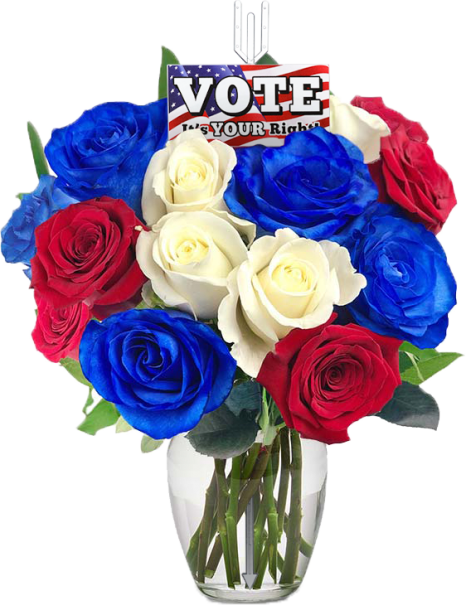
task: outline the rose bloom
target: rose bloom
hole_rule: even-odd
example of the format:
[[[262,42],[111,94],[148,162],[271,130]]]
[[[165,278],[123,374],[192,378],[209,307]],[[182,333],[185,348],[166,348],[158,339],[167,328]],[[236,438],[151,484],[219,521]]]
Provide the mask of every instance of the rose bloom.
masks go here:
[[[188,213],[171,213],[165,216],[148,232],[141,233],[137,245],[137,259],[142,270],[151,283],[154,291],[168,307],[176,307],[203,319],[216,318],[220,302],[228,294],[227,279],[231,271],[247,259],[247,247],[227,213],[222,217],[206,211]]]
[[[318,242],[299,237],[290,229],[277,230],[275,236],[265,236],[254,242],[249,251],[247,260],[233,270],[228,279],[229,293],[219,306],[218,325],[225,340],[233,344],[232,353],[240,368],[252,377],[256,377],[266,355],[275,347],[276,343],[295,328],[312,328],[324,324],[332,314],[334,305],[346,305],[355,299],[366,284],[366,279],[353,268],[348,251],[334,242],[326,241]]]
[[[429,145],[410,140],[404,128],[400,127],[398,131],[382,143],[382,172],[388,197],[409,213],[411,219],[425,225],[427,229],[436,234],[441,230],[451,211],[457,203],[453,185],[447,173],[436,161],[432,150]]]
[[[386,120],[393,133],[381,140],[381,161],[371,167],[371,173],[380,190],[380,201],[387,202],[393,201],[403,208],[412,220],[422,223],[431,231],[436,234],[440,231],[457,201],[452,183],[446,171],[436,162],[433,151],[427,143],[429,137],[420,124],[409,120],[400,114],[386,107],[381,98],[370,98],[356,97],[352,103]]]
[[[148,225],[153,225],[166,213],[177,211],[187,212],[215,208],[226,211],[223,196],[232,175],[232,171],[236,164],[236,154],[232,147],[219,141],[208,142],[200,130],[191,130],[183,133],[168,143],[165,149],[158,151],[152,158],[146,172],[143,189],[142,208],[144,219]]]
[[[276,403],[288,427],[296,429],[303,437],[331,444],[349,441],[347,427],[361,418],[378,413],[391,399],[395,390],[401,383],[399,371],[399,348],[401,341],[378,335],[365,328],[352,324],[344,326],[329,325],[336,318],[335,314],[327,325],[307,330],[294,330],[276,346],[275,350],[266,357],[257,379],[268,391]]]
[[[80,347],[80,361],[84,375],[102,397],[115,404],[121,415],[131,426],[156,440],[170,438],[190,430],[198,424],[204,414],[208,414],[221,406],[231,391],[235,377],[236,365],[224,341],[208,326],[178,311],[173,310],[137,309],[111,315],[102,322],[90,321],[84,333]]]
[[[42,353],[47,359],[53,362],[58,362],[62,359],[69,357],[77,360],[79,356],[79,345],[84,331],[92,315],[90,308],[84,303],[80,302],[60,309],[55,309],[36,293],[37,315],[36,324],[32,333],[32,337],[38,351]]]
[[[142,225],[132,210],[121,200],[104,197],[73,205],[60,211],[36,229],[37,254],[32,260],[32,287],[55,309],[83,302],[92,307],[94,315],[100,319],[114,312],[134,307],[141,299],[141,290],[146,279],[136,261],[135,247]]]
[[[330,132],[337,135],[341,135],[356,145],[364,153],[364,163],[370,163],[379,159],[380,155],[381,138],[390,134],[390,129],[381,117],[370,113],[364,109],[340,101],[335,95],[330,95],[330,126],[326,129]]]

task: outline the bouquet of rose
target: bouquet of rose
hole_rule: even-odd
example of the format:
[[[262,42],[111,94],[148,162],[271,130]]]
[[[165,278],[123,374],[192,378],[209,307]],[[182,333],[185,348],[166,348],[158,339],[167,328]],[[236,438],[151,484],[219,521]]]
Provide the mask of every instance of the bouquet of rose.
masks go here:
[[[331,444],[346,442],[350,424],[370,414],[404,426],[437,428],[438,405],[418,386],[459,356],[434,350],[446,337],[449,313],[456,302],[456,285],[437,235],[456,202],[451,179],[436,162],[423,127],[385,106],[381,98],[356,97],[350,105],[330,96],[331,127],[289,134],[282,147],[253,146],[235,149],[219,141],[208,142],[199,130],[187,131],[167,143],[166,65],[162,65],[161,99],[146,106],[110,102],[85,112],[74,124],[55,130],[43,153],[38,134],[28,125],[39,182],[35,192],[19,196],[21,203],[2,232],[2,252],[7,262],[24,263],[37,304],[37,320],[32,336],[37,349],[53,362],[58,362],[90,390],[80,430],[92,434],[116,423],[118,432],[135,428],[143,434],[143,451],[155,450],[162,441],[184,432],[196,451],[215,458],[215,469],[203,516],[186,556],[199,583],[214,575],[222,553],[229,587],[240,582],[236,526],[253,496],[264,516],[254,518],[259,527],[254,587],[260,586],[267,566],[271,577],[291,586],[297,579],[297,556],[308,548],[300,532],[300,437]],[[272,494],[280,458],[282,473],[278,498]],[[285,530],[289,543],[283,558],[276,548]],[[285,513],[290,476],[294,495],[289,513]],[[225,471],[225,459],[234,458],[230,474]],[[94,391],[102,398],[95,404]]]

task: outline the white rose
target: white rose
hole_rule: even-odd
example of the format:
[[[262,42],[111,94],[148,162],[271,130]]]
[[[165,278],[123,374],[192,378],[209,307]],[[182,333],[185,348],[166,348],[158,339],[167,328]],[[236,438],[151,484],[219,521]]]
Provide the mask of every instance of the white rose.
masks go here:
[[[148,232],[143,231],[138,238],[136,256],[141,269],[151,282],[153,291],[167,306],[175,307],[192,314],[201,319],[216,318],[220,302],[228,294],[227,279],[232,270],[247,259],[247,247],[227,214],[222,217],[207,211],[188,213],[171,213],[165,216]]]
[[[236,163],[236,155],[233,148],[219,141],[208,142],[201,131],[197,129],[184,132],[175,139],[169,142],[165,148],[155,153],[150,162],[145,175],[142,198],[142,212],[147,225],[154,225],[161,217],[170,212],[197,211],[209,208],[227,209],[222,198],[230,180]]]
[[[229,295],[222,301],[219,310],[219,327],[225,340],[233,344],[232,354],[242,369],[253,378],[257,376],[265,356],[274,349],[276,343],[295,328],[309,329],[324,324],[330,317],[335,305],[345,305],[354,300],[367,283],[365,278],[354,270],[347,249],[329,241],[318,242],[299,237],[290,229],[281,229],[273,236],[262,237],[251,246],[247,260],[231,273],[228,282]]]
[[[340,101],[336,96],[330,95],[330,126],[326,129],[330,132],[344,137],[356,145],[364,153],[364,162],[369,163],[377,161],[380,155],[380,138],[390,135],[390,130],[386,123],[378,116],[369,113],[363,109]]]

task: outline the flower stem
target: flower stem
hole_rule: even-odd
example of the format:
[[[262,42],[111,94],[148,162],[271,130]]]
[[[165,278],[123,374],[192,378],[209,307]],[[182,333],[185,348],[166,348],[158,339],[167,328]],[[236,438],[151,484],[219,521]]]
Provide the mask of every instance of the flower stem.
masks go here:
[[[218,504],[218,514],[217,523],[221,546],[223,553],[228,586],[234,589],[234,584],[232,575],[229,551],[227,530],[225,516],[228,497],[228,486],[225,474],[225,460],[215,459],[215,466],[217,482]]]
[[[299,434],[294,429],[291,433],[291,448],[292,452],[291,473],[291,500],[289,520],[287,530],[287,541],[283,569],[280,581],[281,584],[293,584],[295,581],[299,555],[301,539],[302,500],[302,452]]]
[[[278,518],[279,541],[281,541],[281,537],[283,533],[284,526],[285,510],[288,493],[290,476],[290,442],[289,429],[286,427],[280,431],[281,455],[281,469],[279,487],[277,506]]]
[[[248,455],[246,459],[242,473],[242,479],[245,480],[249,479],[253,470],[258,456],[260,451],[261,445],[260,443],[254,443],[249,450]]]
[[[267,515],[268,535],[265,546],[260,557],[259,564],[257,570],[257,576],[253,588],[257,589],[261,588],[265,573],[268,560],[270,575],[276,583],[277,573],[278,533],[278,516],[274,496],[274,466],[274,460],[272,455],[269,459],[266,471],[263,478],[264,491],[263,502],[265,505],[264,509]],[[262,542],[258,543],[262,546]]]
[[[244,486],[239,499],[237,521],[239,521],[246,510],[249,500],[255,495],[262,477],[266,469],[271,447],[262,448],[258,456],[252,472],[250,478]],[[214,576],[222,555],[222,545],[220,535],[216,539],[207,564],[206,573],[206,577],[212,578]],[[220,518],[220,504],[217,511]]]
[[[204,508],[204,513],[199,525],[194,534],[192,535],[186,556],[187,561],[193,576],[196,577],[196,575],[198,564],[199,542],[200,534],[203,521],[207,511]],[[213,489],[215,496],[215,501],[214,508],[216,507],[217,489],[216,475],[214,470],[212,478],[206,493]],[[212,518],[211,529],[209,540],[209,545],[215,536],[217,523],[215,510]]]
[[[263,549],[264,539],[264,529],[266,518],[266,512],[265,501],[263,498],[260,502],[254,525],[254,572],[257,573],[258,568],[261,555]]]
[[[238,516],[238,500],[241,483],[241,473],[243,456],[233,457],[232,466],[230,488],[230,496],[228,509],[226,513],[226,526],[228,537],[228,543],[231,567],[232,579],[235,584],[241,584],[238,550],[237,530]]]
[[[280,451],[281,445],[278,433],[272,445],[271,455],[272,465],[272,473],[274,485],[278,475],[278,471],[280,458]]]
[[[200,527],[197,569],[197,578],[198,582],[203,583],[205,582],[205,570],[207,559],[207,553],[210,542],[211,533],[217,498],[217,486],[215,480],[215,472],[211,482],[206,492],[204,512]]]

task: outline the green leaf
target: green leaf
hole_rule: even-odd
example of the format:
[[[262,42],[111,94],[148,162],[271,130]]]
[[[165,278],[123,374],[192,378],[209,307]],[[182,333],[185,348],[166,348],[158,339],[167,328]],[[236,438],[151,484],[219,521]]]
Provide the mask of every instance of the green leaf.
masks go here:
[[[94,402],[93,395],[93,388],[94,387],[90,386],[88,396],[86,402],[82,411],[87,417],[87,410],[92,406]]]
[[[443,352],[439,352],[434,349],[420,349],[409,343],[405,342],[400,348],[400,373],[403,380],[412,384],[419,385],[440,371],[444,369],[454,361],[459,358],[462,354]]]
[[[225,404],[232,413],[239,417],[243,411],[250,413],[252,416],[257,417],[261,410],[261,386],[256,381],[248,381],[234,386],[229,396],[225,401]]]
[[[32,153],[37,175],[39,178],[43,175],[48,175],[49,173],[48,163],[47,162],[41,140],[37,131],[31,122],[28,122],[27,126],[28,132]]]
[[[257,65],[278,65],[277,61],[267,53],[257,62]]]
[[[401,386],[396,389],[392,400],[377,415],[386,421],[403,426],[419,428],[427,428],[435,430],[438,428],[440,414],[438,406],[433,397],[422,390],[419,386],[411,384],[407,382],[403,382]]]
[[[412,356],[406,352],[400,350],[399,355],[399,369],[401,376],[407,370],[413,367],[413,363]]]
[[[258,425],[248,414],[244,413],[239,416],[230,411],[226,405],[222,405],[216,410],[204,416],[196,427],[187,434],[187,438],[196,451],[202,454],[216,458],[225,459],[239,455],[247,451],[255,441],[258,430]]]
[[[167,83],[168,81],[168,65],[173,64],[179,64],[179,61],[173,52],[165,47],[162,47],[162,60],[160,72],[159,83],[159,88],[158,95],[159,99],[165,98],[167,97],[168,89]]]
[[[141,443],[141,449],[142,453],[149,453],[158,449],[163,444],[163,440],[155,440],[150,437],[146,435],[143,435]]]
[[[69,358],[65,358],[60,361],[61,366],[65,368],[77,381],[84,385],[88,387],[92,386],[90,382],[86,379],[82,371],[81,366],[79,362],[73,359]]]
[[[23,198],[26,194],[22,193],[21,193],[20,193],[16,195],[16,198],[20,200],[21,202]]]
[[[120,416],[116,424],[116,433],[123,433],[128,432],[134,428],[121,416]]]
[[[100,430],[107,427],[112,426],[116,423],[120,415],[114,404],[102,399],[92,410],[78,428],[81,431],[90,435],[95,435]]]
[[[278,408],[268,392],[263,388],[262,395],[262,411],[258,423],[260,428],[263,433],[263,444],[266,446],[271,445],[276,437],[278,432],[283,425],[283,423],[277,425],[277,421],[282,419]]]

